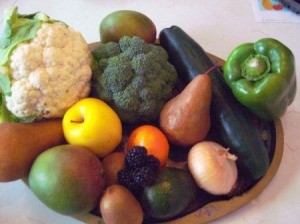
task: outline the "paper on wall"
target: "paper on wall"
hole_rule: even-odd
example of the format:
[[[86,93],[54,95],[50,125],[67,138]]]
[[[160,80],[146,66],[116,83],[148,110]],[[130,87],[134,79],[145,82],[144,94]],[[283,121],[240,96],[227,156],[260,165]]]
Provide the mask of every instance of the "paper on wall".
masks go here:
[[[256,21],[261,22],[285,22],[296,23],[300,23],[300,15],[298,15],[282,5],[279,0],[251,0],[253,10]]]

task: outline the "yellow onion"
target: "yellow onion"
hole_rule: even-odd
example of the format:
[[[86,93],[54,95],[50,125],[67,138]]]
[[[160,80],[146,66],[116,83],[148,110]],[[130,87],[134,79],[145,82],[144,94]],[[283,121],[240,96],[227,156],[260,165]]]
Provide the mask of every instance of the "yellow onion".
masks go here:
[[[208,141],[204,141],[194,145],[191,149],[188,155],[188,166],[191,173],[195,181],[199,187],[208,192],[215,195],[221,195],[229,193],[231,191],[237,180],[238,173],[237,168],[235,161],[238,158],[234,155],[229,153],[227,149],[218,144],[214,142]]]

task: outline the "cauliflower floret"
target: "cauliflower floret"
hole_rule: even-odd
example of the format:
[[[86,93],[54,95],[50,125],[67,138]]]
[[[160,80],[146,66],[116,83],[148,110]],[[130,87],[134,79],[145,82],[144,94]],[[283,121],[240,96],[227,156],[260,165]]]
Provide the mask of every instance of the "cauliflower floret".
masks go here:
[[[15,51],[16,53],[12,54],[11,57],[10,69],[14,71],[14,73],[10,75],[12,75],[13,79],[18,79],[28,77],[31,71],[33,71],[41,66],[42,62],[43,47],[37,44],[31,43],[33,44],[20,44]]]
[[[68,27],[59,23],[43,23],[37,33],[36,37],[27,42],[18,45],[12,53],[9,61],[11,76],[11,96],[6,96],[6,106],[14,115],[20,118],[30,118],[34,117],[34,119],[62,117],[68,108],[79,100],[88,96],[90,92],[92,71],[91,68],[91,56],[88,45],[80,33],[75,31]]]
[[[58,23],[51,24],[47,23],[43,23],[41,27],[37,32],[37,36],[32,40],[33,43],[37,43],[43,47],[52,47],[61,48],[65,47],[68,42],[68,40],[73,39],[77,39],[71,31],[64,26]]]

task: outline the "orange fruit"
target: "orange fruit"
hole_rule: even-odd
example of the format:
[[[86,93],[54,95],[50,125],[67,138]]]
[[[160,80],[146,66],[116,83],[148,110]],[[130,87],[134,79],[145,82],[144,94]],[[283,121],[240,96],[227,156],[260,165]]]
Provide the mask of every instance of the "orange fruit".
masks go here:
[[[127,148],[128,152],[133,146],[143,146],[146,148],[147,152],[148,155],[152,155],[159,159],[160,163],[160,167],[164,166],[166,164],[169,154],[169,149],[170,149],[168,141],[166,137],[161,130],[154,126],[150,125],[143,125],[133,130],[134,131],[130,134],[129,139],[127,144]]]

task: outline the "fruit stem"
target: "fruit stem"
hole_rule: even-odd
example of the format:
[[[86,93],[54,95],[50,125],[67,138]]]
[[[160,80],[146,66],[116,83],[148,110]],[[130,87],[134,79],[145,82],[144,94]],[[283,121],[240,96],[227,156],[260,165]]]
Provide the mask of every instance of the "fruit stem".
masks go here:
[[[212,67],[207,70],[204,74],[208,75],[209,73],[216,69],[219,69],[223,67],[220,65],[216,65]]]
[[[83,123],[84,121],[85,120],[74,121],[76,120],[72,120],[69,122],[74,123]]]
[[[224,156],[228,159],[233,160],[231,161],[236,161],[238,159],[237,156],[236,156],[233,154],[229,153],[229,148],[227,148],[224,150],[225,149],[219,150],[218,151],[219,155]]]

